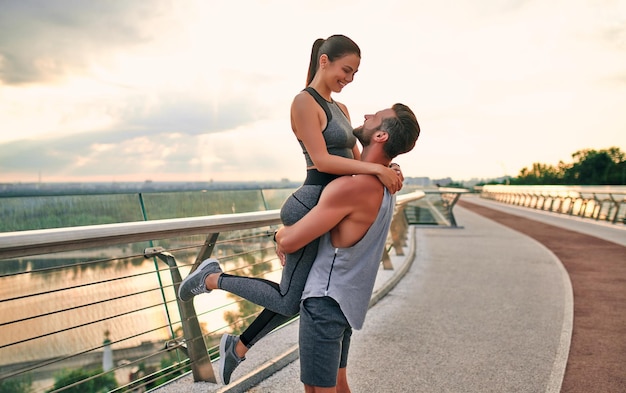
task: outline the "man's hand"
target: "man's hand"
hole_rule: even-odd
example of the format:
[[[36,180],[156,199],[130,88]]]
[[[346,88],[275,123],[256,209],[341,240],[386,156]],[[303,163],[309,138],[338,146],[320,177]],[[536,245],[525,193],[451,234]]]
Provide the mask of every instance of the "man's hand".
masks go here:
[[[279,234],[280,230],[276,230],[274,233],[273,240],[276,246],[276,250],[275,252],[280,261],[282,266],[284,267],[286,263],[286,257],[285,253],[280,246],[280,236]]]
[[[280,250],[278,245],[276,245],[276,254],[280,261],[282,266],[284,267],[286,262],[286,258],[285,253]]]

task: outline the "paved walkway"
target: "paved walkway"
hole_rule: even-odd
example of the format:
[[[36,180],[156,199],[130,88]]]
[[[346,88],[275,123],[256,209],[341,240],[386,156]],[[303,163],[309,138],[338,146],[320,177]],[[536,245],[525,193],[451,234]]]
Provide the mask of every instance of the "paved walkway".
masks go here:
[[[555,227],[546,219],[552,216],[544,214],[540,221],[525,218],[465,202],[462,206],[529,236],[537,240],[553,251],[564,265],[572,283],[574,298],[574,310],[573,331],[565,375],[562,386],[562,392],[626,392],[626,229],[621,226],[585,222],[586,229],[581,226],[582,220],[569,221],[567,227],[575,230]]]
[[[570,279],[557,253],[533,238],[507,226],[519,220],[528,228],[531,223],[501,212],[507,207],[471,196],[464,196],[454,212],[460,229],[417,228],[414,237],[418,246],[406,250],[408,257],[393,256],[394,272],[381,271],[376,290],[382,291],[407,267],[407,272],[390,293],[373,306],[368,314],[364,328],[354,333],[348,375],[353,392],[457,392],[461,393],[508,392],[567,392],[624,392],[624,373],[620,368],[624,363],[623,338],[615,346],[617,356],[604,366],[592,367],[587,363],[599,361],[597,356],[572,364],[575,353],[598,353],[592,342],[578,350],[575,346],[579,329],[574,322],[574,338],[571,337],[574,305],[572,282],[576,290],[576,278]],[[297,355],[297,323],[272,334],[255,346],[228,386],[192,382],[189,376],[156,391],[160,393],[187,392],[302,392]],[[608,246],[616,245],[620,238],[626,243],[626,233],[615,228],[571,221],[567,223],[548,227],[549,232],[560,232],[561,226],[588,227],[594,225],[603,238],[615,239]],[[624,322],[620,325],[610,325],[620,337],[624,337]],[[532,219],[537,223],[563,218],[538,216]],[[583,245],[587,241],[568,233],[568,237]],[[617,247],[617,259],[622,257],[626,244]],[[497,213],[509,219],[510,223],[498,222]],[[623,307],[614,310],[613,315],[623,314]],[[570,338],[572,342],[570,364],[568,360]]]

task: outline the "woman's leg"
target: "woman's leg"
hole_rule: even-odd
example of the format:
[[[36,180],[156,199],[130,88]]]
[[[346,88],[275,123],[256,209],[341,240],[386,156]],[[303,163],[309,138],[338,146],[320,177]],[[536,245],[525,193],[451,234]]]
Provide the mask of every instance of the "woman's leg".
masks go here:
[[[248,349],[258,342],[263,337],[278,327],[290,320],[294,316],[285,316],[271,311],[267,309],[264,309],[240,336],[241,343]],[[247,350],[242,353],[239,355],[244,355]]]
[[[219,288],[240,296],[273,312],[290,318],[299,312],[301,295],[312,264],[316,257],[319,241],[317,239],[298,251],[286,255],[286,261],[282,273],[280,285],[267,280],[222,274],[219,279],[218,284]],[[285,226],[292,225],[300,219],[317,204],[323,187],[318,185],[303,185],[288,198],[281,208],[281,219]],[[257,334],[245,335],[250,338],[249,343],[253,343],[268,332],[267,325],[254,324],[261,336],[256,339]],[[275,326],[268,331],[284,323],[284,319],[276,319],[266,314],[262,319]]]
[[[268,280],[223,274],[218,278],[218,288],[230,292],[279,314],[286,316],[296,315],[299,311],[300,298],[312,264],[316,257],[319,241],[316,240],[294,253],[286,255],[286,262],[283,268],[280,285]]]
[[[218,287],[266,307],[239,337],[228,337],[234,344],[234,348],[229,351],[220,352],[221,361],[223,365],[220,369],[220,373],[223,383],[229,383],[232,373],[239,363],[244,360],[248,349],[270,332],[290,319],[299,312],[300,300],[311,266],[317,254],[319,240],[316,240],[295,253],[287,254],[280,285],[266,280],[248,279],[241,277],[224,274],[220,276]],[[284,225],[292,225],[300,219],[317,204],[323,186],[304,185],[300,188],[286,200],[281,209],[281,219]]]

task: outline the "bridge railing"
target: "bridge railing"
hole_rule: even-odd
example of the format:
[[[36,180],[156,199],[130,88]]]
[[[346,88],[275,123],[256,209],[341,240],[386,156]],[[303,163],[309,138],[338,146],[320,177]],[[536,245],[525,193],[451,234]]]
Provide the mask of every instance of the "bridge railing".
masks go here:
[[[444,187],[432,188],[420,188],[426,195],[421,199],[412,203],[406,208],[405,213],[408,219],[411,224],[428,225],[452,227],[457,227],[457,223],[453,213],[453,209],[459,199],[464,194],[471,192],[467,189]]]
[[[484,185],[481,190],[481,197],[519,206],[529,207],[535,209],[569,215],[617,224],[626,224],[626,187],[622,186],[518,186],[496,185]]]
[[[215,382],[211,361],[217,358],[219,337],[225,332],[241,332],[261,308],[220,290],[210,296],[195,298],[193,302],[180,302],[175,296],[182,277],[209,256],[217,257],[225,270],[234,274],[261,277],[278,281],[281,269],[270,234],[280,225],[279,210],[155,220],[0,233],[0,350],[0,392],[143,391],[188,372],[192,372],[194,380]],[[393,249],[401,250],[409,223],[403,209],[426,196],[423,191],[397,196],[397,205],[383,260],[385,269],[392,269],[388,253]]]

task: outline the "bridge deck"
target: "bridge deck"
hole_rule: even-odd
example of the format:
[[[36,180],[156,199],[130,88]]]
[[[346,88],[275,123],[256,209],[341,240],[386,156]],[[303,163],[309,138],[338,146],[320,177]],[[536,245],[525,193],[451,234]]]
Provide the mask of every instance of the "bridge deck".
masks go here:
[[[364,328],[354,333],[348,375],[354,392],[604,392],[626,392],[626,374],[623,369],[626,359],[626,310],[626,232],[624,228],[505,206],[464,195],[455,211],[459,229],[417,228],[414,235],[417,245],[414,258],[394,257],[395,272],[406,262],[411,268],[394,289],[370,310]],[[297,327],[296,323],[272,334],[250,351],[248,358],[233,375],[233,382],[227,386],[192,382],[189,376],[156,390],[160,393],[184,392],[302,392],[297,357]],[[382,271],[377,287],[383,289],[394,273]],[[288,363],[286,367],[266,377]],[[276,360],[266,364],[268,358]]]

